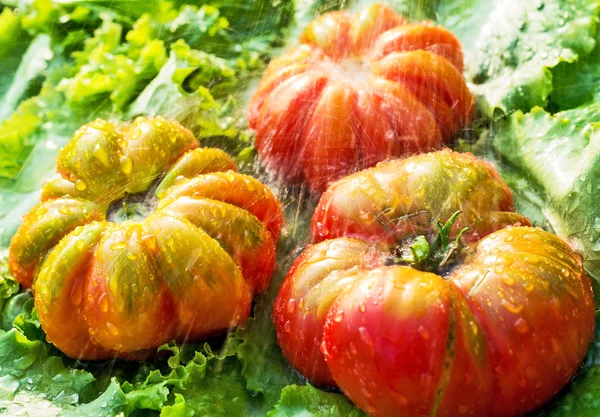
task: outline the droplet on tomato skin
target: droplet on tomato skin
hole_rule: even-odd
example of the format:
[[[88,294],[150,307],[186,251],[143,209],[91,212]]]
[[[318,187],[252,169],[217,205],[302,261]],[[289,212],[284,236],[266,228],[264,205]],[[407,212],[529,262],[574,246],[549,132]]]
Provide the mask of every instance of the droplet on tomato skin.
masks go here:
[[[334,322],[339,323],[341,322],[344,316],[344,312],[340,310],[340,311],[337,312],[333,319]]]
[[[285,322],[284,326],[284,330],[287,334],[288,333],[291,331],[291,324],[289,320]]]
[[[430,387],[433,381],[433,376],[429,373],[422,373],[420,377],[420,383],[423,388],[427,388]]]
[[[514,278],[513,278],[509,276],[506,276],[502,278],[502,281],[508,286],[513,286],[515,282]]]
[[[420,336],[425,340],[429,339],[430,335],[428,330],[424,327],[423,326],[419,326],[418,330],[417,330]]]
[[[305,309],[304,308],[305,303],[303,298],[300,298],[299,302],[298,303],[298,308],[301,310]]]
[[[354,343],[352,342],[350,342],[349,345],[349,351],[352,355],[356,355],[357,353],[357,349]]]
[[[87,189],[87,185],[83,180],[79,179],[75,182],[75,189],[79,191],[83,191]]]
[[[292,298],[288,301],[287,308],[287,312],[290,314],[294,314],[296,310],[296,300],[293,298]]]
[[[519,304],[514,304],[507,300],[503,298],[500,304],[508,311],[512,313],[517,314],[523,310],[524,306],[525,305]]]
[[[526,321],[522,318],[520,318],[516,320],[514,325],[515,329],[519,334],[523,335],[527,333],[528,331],[528,325]]]
[[[374,342],[372,337],[368,331],[366,327],[362,326],[357,330],[359,331],[359,335],[361,339],[365,344],[368,348],[371,355],[374,356],[375,353]]]
[[[523,287],[527,292],[531,292],[534,288],[533,282],[527,281],[523,283]]]
[[[116,326],[109,322],[108,323],[107,321],[106,326],[108,330],[111,335],[116,336],[119,334],[119,331]]]
[[[128,246],[126,242],[119,242],[112,244],[110,247],[111,250],[120,250],[125,248]]]
[[[358,308],[360,312],[364,313],[366,311],[366,307],[364,302],[362,302],[360,303]]]
[[[130,175],[132,173],[133,169],[133,161],[131,157],[127,155],[124,156],[120,158],[120,163],[122,172],[126,175]]]
[[[323,223],[319,221],[316,224],[316,228],[317,234],[323,236],[328,234],[329,232],[329,230],[327,226]]]
[[[471,330],[474,336],[478,334],[478,328],[477,324],[473,321],[472,320],[469,322],[470,328],[471,326]]]
[[[108,311],[108,301],[105,294],[102,294],[100,297],[99,301],[98,299],[99,307],[100,311],[104,313]]]

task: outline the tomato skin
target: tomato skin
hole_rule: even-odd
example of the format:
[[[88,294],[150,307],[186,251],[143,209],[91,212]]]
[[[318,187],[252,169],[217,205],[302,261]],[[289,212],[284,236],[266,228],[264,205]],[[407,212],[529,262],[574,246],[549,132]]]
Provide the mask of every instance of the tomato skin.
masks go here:
[[[299,256],[283,282],[273,312],[278,340],[289,362],[315,384],[339,387],[356,405],[374,417],[458,416],[516,417],[525,415],[549,401],[573,376],[584,357],[594,334],[595,312],[590,280],[584,271],[581,257],[559,238],[540,229],[530,227],[528,221],[512,211],[512,196],[493,168],[469,155],[445,151],[384,163],[336,182],[322,197],[314,217],[326,226],[312,236],[315,242]],[[469,255],[445,277],[394,264],[398,243],[360,216],[360,209],[370,208],[394,218],[389,202],[400,204],[406,199],[411,210],[427,212],[423,219],[413,219],[398,230],[401,240],[430,231],[431,219],[446,219],[446,210],[462,209],[465,219],[458,227],[471,226]],[[297,312],[296,301],[302,300],[304,310]],[[479,217],[472,217],[471,208],[475,208]]]
[[[346,12],[326,13],[310,23],[299,39],[301,44],[270,63],[249,105],[249,125],[256,131],[256,146],[259,156],[266,166],[289,182],[305,182],[311,191],[318,194],[326,189],[328,182],[386,159],[439,149],[452,135],[470,122],[474,101],[462,76],[464,54],[456,37],[446,30],[429,23],[409,24],[386,5],[374,4],[353,15]]]
[[[512,194],[492,166],[476,159],[473,155],[444,150],[398,160],[392,160],[344,178],[331,185],[321,198],[313,216],[311,226],[312,239],[316,242],[342,236],[352,236],[372,241],[392,243],[415,234],[429,232],[433,220],[447,221],[452,214],[460,209],[464,212],[453,225],[454,233],[465,227],[470,227],[464,238],[474,241],[509,224],[530,225],[527,219],[513,212],[514,206]]]
[[[238,173],[234,162],[221,150],[199,147],[192,133],[175,122],[158,117],[136,119],[132,124],[118,125],[99,120],[82,127],[60,153],[57,162],[57,176],[44,186],[41,203],[30,212],[11,241],[9,263],[13,273],[22,285],[32,288],[41,324],[50,341],[70,357],[90,360],[111,358],[142,359],[152,355],[156,347],[171,340],[182,341],[202,339],[243,323],[248,318],[253,296],[268,288],[275,265],[275,247],[284,220],[279,201],[267,187],[252,177]],[[141,221],[107,222],[107,211],[113,202],[128,193],[148,192],[153,179],[162,177],[155,192],[158,200],[157,209]]]
[[[357,239],[341,238],[308,247],[291,268],[286,279],[280,289],[273,311],[273,317],[278,330],[277,337],[286,357],[293,358],[294,365],[316,385],[335,385],[320,349],[322,341],[322,329],[325,322],[326,311],[334,300],[337,293],[355,280],[354,269],[372,266],[384,265],[387,254],[378,248]],[[344,272],[344,277],[336,276],[337,272]],[[295,276],[302,280],[296,282]]]

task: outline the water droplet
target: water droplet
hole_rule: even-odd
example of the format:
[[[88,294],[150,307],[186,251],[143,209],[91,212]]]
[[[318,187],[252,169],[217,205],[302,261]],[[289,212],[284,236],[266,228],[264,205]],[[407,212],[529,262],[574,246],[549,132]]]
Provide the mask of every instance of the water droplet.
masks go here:
[[[364,303],[365,302],[361,302],[359,305],[359,311],[364,313],[366,311],[366,307]]]
[[[513,286],[515,282],[514,278],[513,278],[509,276],[506,276],[502,278],[502,281],[508,286]]]
[[[289,320],[284,324],[284,331],[288,333],[291,331],[291,324]]]
[[[375,355],[374,342],[372,337],[369,333],[368,331],[365,327],[361,327],[358,329],[361,340],[366,344],[370,351],[371,355]]]
[[[75,245],[76,249],[82,251],[85,245],[83,240],[79,239],[75,242]]]
[[[72,214],[72,212],[70,208],[68,206],[64,205],[58,209],[59,214],[67,215]]]
[[[132,173],[133,167],[133,163],[132,158],[126,155],[120,158],[120,163],[122,172],[126,175],[130,175]]]
[[[294,314],[294,313],[296,310],[296,300],[293,298],[292,298],[288,301],[287,306],[287,312],[290,314]]]
[[[126,257],[130,260],[136,260],[138,256],[139,255],[132,253],[128,253]]]
[[[82,161],[80,158],[76,160],[74,166],[76,169],[80,169],[82,165]]]
[[[119,334],[119,331],[116,326],[109,322],[107,322],[106,325],[107,329],[111,335],[116,336]]]
[[[531,292],[534,288],[534,287],[533,283],[529,281],[525,281],[523,284],[523,288],[528,292]]]
[[[111,250],[120,250],[128,247],[128,246],[127,242],[119,242],[112,244],[110,247]]]
[[[174,244],[174,238],[171,236],[169,236],[166,241],[167,242],[165,242],[167,246],[173,246]]]
[[[98,300],[99,306],[100,311],[104,313],[108,311],[108,301],[105,294],[102,294]]]
[[[142,134],[142,130],[140,128],[136,128],[131,132],[130,136],[130,140],[135,140],[139,139]]]
[[[502,299],[501,304],[506,310],[512,313],[517,314],[523,310],[524,306],[520,304],[514,304],[509,301],[505,300],[507,299]]]
[[[470,321],[469,323],[473,334],[476,335],[478,334],[478,328],[477,324],[473,321]]]
[[[81,191],[83,191],[87,189],[87,185],[86,184],[83,180],[79,179],[75,182],[75,186],[76,190]]]
[[[300,298],[298,305],[298,307],[300,310],[304,309],[304,307],[305,303],[303,298]]]
[[[107,153],[105,149],[97,143],[94,148],[93,150],[93,154],[95,158],[99,160],[105,167],[109,167],[110,165],[109,158]]]
[[[514,326],[517,332],[522,335],[527,333],[528,329],[528,325],[526,321],[522,318],[520,318],[516,320]]]
[[[425,327],[421,326],[419,326],[418,330],[417,330],[420,336],[425,340],[429,339],[430,336],[428,331]]]
[[[344,312],[340,310],[340,311],[337,312],[333,319],[334,321],[334,322],[338,323],[342,321],[344,314]]]
[[[349,345],[349,350],[352,355],[356,355],[357,354],[357,350],[355,344],[352,342],[350,342]]]

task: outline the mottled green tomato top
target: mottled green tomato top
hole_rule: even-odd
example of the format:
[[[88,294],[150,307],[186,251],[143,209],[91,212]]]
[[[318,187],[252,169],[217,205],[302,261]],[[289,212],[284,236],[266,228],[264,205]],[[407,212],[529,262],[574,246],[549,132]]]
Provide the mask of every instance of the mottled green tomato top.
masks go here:
[[[171,340],[198,339],[243,322],[248,316],[252,295],[267,288],[275,265],[275,248],[282,222],[280,204],[271,191],[256,179],[237,173],[235,164],[222,150],[201,148],[193,134],[178,123],[159,117],[141,117],[130,123],[117,124],[99,119],[79,129],[57,157],[57,176],[44,185],[40,203],[29,212],[11,242],[9,260],[13,274],[24,287],[33,287],[36,307],[44,330],[51,341],[68,356],[90,359],[113,357],[144,357],[146,350]],[[154,194],[158,200],[158,208],[140,221],[107,222],[107,214],[114,203],[130,194]]]

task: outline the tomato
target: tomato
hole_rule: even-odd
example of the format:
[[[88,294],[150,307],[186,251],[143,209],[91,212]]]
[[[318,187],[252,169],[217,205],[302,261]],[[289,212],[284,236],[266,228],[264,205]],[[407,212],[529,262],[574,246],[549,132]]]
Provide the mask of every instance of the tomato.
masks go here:
[[[339,387],[348,397],[371,416],[383,417],[458,416],[521,416],[543,405],[569,381],[586,354],[594,332],[595,316],[591,283],[583,268],[581,257],[559,238],[540,229],[530,227],[528,220],[514,213],[511,193],[491,166],[467,154],[442,151],[386,162],[335,182],[321,198],[313,219],[313,243],[297,258],[282,284],[273,311],[278,341],[288,361],[314,384]],[[450,231],[455,237],[464,226],[470,229],[463,235],[469,246],[468,254],[452,270],[437,273],[418,269],[398,261],[399,249],[417,234],[431,235],[432,219],[445,222],[457,209],[463,211]]]
[[[82,127],[60,153],[57,160],[57,177],[44,184],[41,202],[29,212],[11,242],[8,260],[13,273],[22,286],[33,288],[35,305],[48,339],[67,355],[78,359],[129,358],[143,357],[147,351],[171,340],[198,340],[242,323],[247,319],[253,295],[267,290],[275,265],[275,248],[282,224],[281,204],[267,187],[253,178],[236,172],[236,165],[223,151],[200,147],[191,132],[174,122],[157,117],[136,119],[133,123],[120,125],[98,120]],[[128,194],[153,192],[158,200],[157,207],[143,219],[119,221],[110,218],[111,210]],[[158,177],[157,188],[152,187]]]
[[[317,193],[323,192],[330,181],[394,156],[403,156],[437,149],[462,127],[470,123],[473,99],[462,76],[463,60],[461,45],[453,34],[429,22],[410,24],[387,6],[375,4],[354,15],[344,12],[326,13],[310,23],[300,37],[301,44],[270,63],[249,106],[249,123],[256,133],[256,147],[260,157],[268,167],[289,181],[305,181],[311,190]]]

